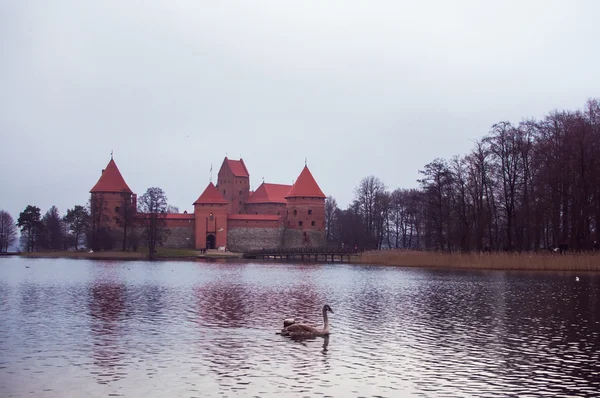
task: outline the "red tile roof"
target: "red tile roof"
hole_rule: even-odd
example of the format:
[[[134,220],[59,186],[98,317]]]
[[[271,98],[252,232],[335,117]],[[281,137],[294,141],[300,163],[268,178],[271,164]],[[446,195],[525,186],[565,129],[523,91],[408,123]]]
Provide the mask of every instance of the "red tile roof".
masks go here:
[[[252,195],[250,195],[246,203],[286,203],[286,196],[290,191],[292,187],[291,185],[275,184],[266,183],[262,183]]]
[[[285,198],[294,197],[306,197],[321,198],[325,198],[324,194],[321,190],[318,185],[307,166],[305,166],[301,173],[295,182],[290,191]]]
[[[230,203],[226,200],[224,198],[211,181],[204,191],[200,196],[193,204],[227,204]]]
[[[266,221],[277,221],[281,219],[281,216],[273,215],[250,214],[232,214],[228,215],[228,220],[248,220],[261,221],[259,220]]]
[[[113,159],[111,159],[106,167],[103,171],[99,179],[95,185],[90,191],[90,193],[111,193],[122,192],[133,193],[126,183]]]
[[[249,177],[249,173],[243,161],[243,159],[237,160],[233,160],[226,157],[225,161],[230,169],[234,176],[239,177]]]

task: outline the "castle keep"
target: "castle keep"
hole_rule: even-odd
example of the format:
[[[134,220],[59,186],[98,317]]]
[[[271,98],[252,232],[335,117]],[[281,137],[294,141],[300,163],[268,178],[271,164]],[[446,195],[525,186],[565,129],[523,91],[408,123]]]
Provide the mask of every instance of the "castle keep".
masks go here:
[[[231,251],[244,251],[252,249],[286,247],[317,247],[325,244],[325,197],[306,164],[293,185],[263,183],[254,191],[250,191],[250,175],[243,159],[234,160],[225,158],[218,173],[217,185],[210,182],[194,203],[194,214],[180,213],[163,215],[170,234],[164,246],[197,249],[225,247]],[[111,234],[118,236],[123,234],[123,230],[137,224],[144,215],[137,212],[137,196],[128,186],[112,157],[96,184],[91,190],[92,218],[100,221]],[[93,215],[102,212],[102,218]]]

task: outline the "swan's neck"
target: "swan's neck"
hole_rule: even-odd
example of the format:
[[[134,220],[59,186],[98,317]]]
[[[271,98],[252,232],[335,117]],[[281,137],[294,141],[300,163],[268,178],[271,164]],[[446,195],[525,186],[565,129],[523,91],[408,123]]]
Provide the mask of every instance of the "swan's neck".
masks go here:
[[[329,330],[329,324],[327,312],[324,308],[323,313],[323,317],[324,323],[323,330],[324,332],[328,332]]]

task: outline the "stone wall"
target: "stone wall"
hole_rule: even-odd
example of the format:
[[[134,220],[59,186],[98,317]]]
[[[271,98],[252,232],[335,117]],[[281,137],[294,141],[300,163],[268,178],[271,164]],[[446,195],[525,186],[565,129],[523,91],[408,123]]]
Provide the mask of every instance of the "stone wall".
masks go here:
[[[324,231],[311,230],[302,230],[286,228],[284,232],[283,237],[282,247],[288,248],[311,247],[319,247],[326,246],[326,240]]]
[[[283,227],[275,228],[270,227],[265,228],[255,227],[229,227],[227,235],[227,240],[228,250],[234,252],[243,252],[248,250],[252,250],[266,248],[277,248],[282,246],[283,240]]]
[[[195,244],[194,235],[194,228],[192,223],[192,225],[181,227],[175,227],[167,228],[168,232],[167,238],[163,245],[164,247],[175,248],[188,248],[193,249]]]
[[[182,227],[176,227],[166,228],[168,236],[162,246],[172,248],[194,248],[194,231],[193,224]],[[128,228],[127,245],[127,249],[134,251],[144,250],[147,246],[147,242],[144,236],[144,228],[142,227]],[[122,250],[123,232],[122,228],[111,230],[111,237],[113,240],[113,250]]]

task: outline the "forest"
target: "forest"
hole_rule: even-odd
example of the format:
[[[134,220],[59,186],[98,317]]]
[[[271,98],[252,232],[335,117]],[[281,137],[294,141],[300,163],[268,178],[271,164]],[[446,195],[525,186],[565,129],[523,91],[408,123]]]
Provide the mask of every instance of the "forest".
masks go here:
[[[339,209],[334,198],[328,197],[326,201],[326,231],[328,240],[334,244],[344,243],[370,249],[392,248],[445,251],[510,251],[569,250],[576,251],[597,250],[596,233],[600,217],[600,103],[598,99],[589,99],[581,110],[551,111],[540,120],[525,119],[517,124],[507,121],[496,122],[488,132],[475,142],[471,152],[448,159],[436,158],[419,170],[418,188],[389,190],[377,176],[364,177],[355,189],[355,198],[347,209]]]

